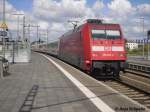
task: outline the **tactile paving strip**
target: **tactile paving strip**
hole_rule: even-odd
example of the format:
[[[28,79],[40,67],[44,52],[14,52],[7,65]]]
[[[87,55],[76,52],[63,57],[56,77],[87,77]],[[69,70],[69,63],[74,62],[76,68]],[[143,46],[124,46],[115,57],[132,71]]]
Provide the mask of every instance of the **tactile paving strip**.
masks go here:
[[[31,112],[31,111],[35,97],[38,91],[39,86],[37,85],[33,85],[33,86],[26,97],[23,104],[22,105],[19,111],[20,112]]]

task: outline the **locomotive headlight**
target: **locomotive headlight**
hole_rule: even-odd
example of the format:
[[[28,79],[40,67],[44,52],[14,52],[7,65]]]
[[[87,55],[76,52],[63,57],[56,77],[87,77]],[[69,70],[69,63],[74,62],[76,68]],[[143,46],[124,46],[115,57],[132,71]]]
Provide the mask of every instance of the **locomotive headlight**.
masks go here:
[[[86,64],[90,64],[90,61],[88,60],[85,61]]]
[[[118,55],[119,57],[123,57],[125,55],[123,53],[119,53]]]
[[[91,66],[91,62],[88,60],[85,61],[87,67],[89,68]]]

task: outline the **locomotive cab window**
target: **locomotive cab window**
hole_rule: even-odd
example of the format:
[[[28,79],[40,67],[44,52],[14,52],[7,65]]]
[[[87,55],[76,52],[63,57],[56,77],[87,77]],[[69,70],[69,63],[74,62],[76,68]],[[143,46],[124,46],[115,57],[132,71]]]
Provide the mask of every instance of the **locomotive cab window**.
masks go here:
[[[94,40],[101,39],[119,39],[120,37],[120,31],[118,30],[94,30],[96,29],[92,30],[92,37]]]
[[[95,39],[105,39],[106,37],[106,35],[105,30],[92,30],[92,38]]]
[[[120,31],[118,30],[106,30],[107,39],[119,39],[120,37]]]

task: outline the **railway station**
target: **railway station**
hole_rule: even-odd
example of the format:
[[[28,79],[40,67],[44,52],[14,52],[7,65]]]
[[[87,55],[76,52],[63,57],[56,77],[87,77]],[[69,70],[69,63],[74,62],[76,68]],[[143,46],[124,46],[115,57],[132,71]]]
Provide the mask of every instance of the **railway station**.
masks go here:
[[[129,0],[110,0],[106,1],[94,0],[92,2],[89,0],[80,1],[76,0],[64,0],[58,1],[52,0],[50,1],[46,0],[36,1],[38,0],[29,1],[24,0],[16,2],[15,0],[1,0],[0,3],[0,81],[0,112],[150,112],[150,26],[150,22],[147,13],[150,7],[150,2],[146,0],[137,3]],[[126,16],[131,17],[131,19],[125,18]],[[121,6],[122,10],[118,11]],[[124,25],[129,22],[128,26]],[[137,17],[139,19],[133,19]]]
[[[113,89],[106,84],[100,81],[95,80],[79,70],[59,60],[52,57],[37,53],[33,52],[31,56],[32,63],[26,64],[18,64],[10,66],[10,76],[5,77],[1,80],[1,84],[0,88],[1,92],[0,96],[1,106],[0,108],[1,112],[59,112],[92,112],[90,111],[99,112],[110,112],[130,110],[130,111],[137,110],[143,112],[148,112],[147,108],[139,103],[136,102],[130,98]],[[123,88],[123,90],[126,94],[132,93],[132,95],[137,92],[129,89]],[[120,89],[119,85],[115,85]],[[136,97],[138,99],[140,100],[140,98]]]

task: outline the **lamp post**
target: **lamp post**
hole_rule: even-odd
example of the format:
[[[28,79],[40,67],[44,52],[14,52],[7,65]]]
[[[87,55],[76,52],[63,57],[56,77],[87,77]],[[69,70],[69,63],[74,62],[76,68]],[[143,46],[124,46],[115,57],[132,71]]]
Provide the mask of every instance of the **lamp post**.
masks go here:
[[[142,28],[143,38],[144,38],[144,17],[140,17],[140,18],[142,21]],[[143,40],[143,59],[145,56],[145,52],[144,47],[145,49],[145,44],[144,39]]]
[[[49,30],[47,28],[46,32],[47,34],[46,38],[47,36],[46,43],[46,47],[48,50],[48,42]]]
[[[23,32],[22,37],[23,35],[22,39],[23,37],[23,43],[25,40],[25,26],[26,20],[24,19],[26,19],[24,15],[23,18],[23,30],[22,34]]]
[[[4,24],[6,19],[5,16],[5,0],[3,0],[3,22]]]
[[[3,0],[3,21],[0,27],[2,28],[2,32],[6,32],[8,29],[7,25],[6,24],[6,19],[5,12],[6,14],[5,7],[5,0]],[[5,57],[5,35],[3,35],[2,38],[2,44],[3,42],[2,46],[2,51],[4,59]]]
[[[6,20],[5,15],[5,0],[3,0],[3,24],[4,24]],[[4,35],[2,41],[3,39],[3,56],[5,59],[5,37]],[[5,29],[2,30],[5,31]]]
[[[29,39],[29,43],[30,41],[30,27],[36,27],[37,29],[37,36],[36,40],[38,41],[39,35],[39,27],[41,26],[37,25],[33,25],[29,24],[26,26],[23,27],[28,27]],[[37,45],[36,46],[37,48]]]
[[[149,47],[150,42],[149,44],[149,39],[147,39],[148,49],[148,54],[147,59],[150,60],[149,52],[150,52],[149,50],[150,46]]]
[[[19,49],[18,45],[19,41],[18,43],[19,39],[19,36],[20,38],[19,33],[19,17],[25,15],[23,14],[16,14],[18,13],[12,15],[18,16],[17,17],[17,39],[16,37],[17,45],[17,54],[18,56]]]
[[[48,41],[49,31],[50,30],[46,29],[45,33],[39,33],[42,35],[45,37],[46,37],[46,44],[45,48],[48,49]]]
[[[36,48],[39,48],[38,44],[37,41],[38,43],[39,33],[39,27],[41,26],[38,25],[34,27],[37,27],[37,37],[36,42],[37,40],[36,44]]]
[[[19,27],[20,19],[19,21],[20,18],[18,17],[25,15],[23,14],[19,13],[21,14],[12,14],[17,16],[17,40],[19,40],[19,31],[20,31]]]

